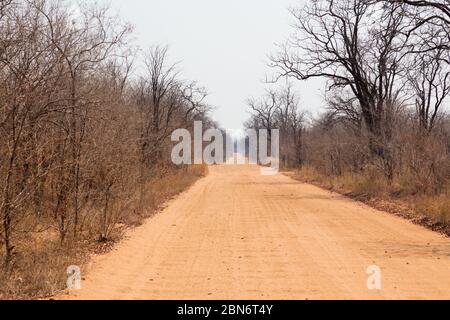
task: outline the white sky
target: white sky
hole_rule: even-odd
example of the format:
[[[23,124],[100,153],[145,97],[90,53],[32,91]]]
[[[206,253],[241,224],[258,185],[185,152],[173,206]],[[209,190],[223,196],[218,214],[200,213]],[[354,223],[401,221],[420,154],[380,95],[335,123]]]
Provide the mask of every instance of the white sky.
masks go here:
[[[265,76],[272,72],[267,66],[267,56],[276,51],[275,43],[282,43],[291,32],[288,6],[301,4],[303,0],[109,0],[113,7],[123,19],[134,25],[137,44],[142,48],[146,48],[153,44],[169,45],[171,62],[180,61],[183,79],[196,80],[209,91],[208,103],[216,107],[211,116],[224,128],[239,129],[248,116],[245,100],[250,97],[259,97],[267,86],[264,82]],[[322,97],[323,83],[319,81],[297,84],[304,108],[310,110],[315,114],[323,104]]]

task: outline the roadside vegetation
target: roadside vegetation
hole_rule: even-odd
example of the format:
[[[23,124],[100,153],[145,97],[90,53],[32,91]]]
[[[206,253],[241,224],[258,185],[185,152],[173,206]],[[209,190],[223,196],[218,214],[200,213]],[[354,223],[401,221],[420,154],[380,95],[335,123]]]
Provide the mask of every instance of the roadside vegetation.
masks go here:
[[[88,253],[107,250],[111,243],[119,238],[127,227],[136,225],[157,211],[166,200],[185,189],[206,172],[204,166],[176,167],[170,162],[171,142],[169,137],[175,128],[192,129],[194,119],[212,124],[207,115],[209,108],[204,102],[206,91],[195,82],[181,79],[179,67],[169,63],[168,48],[157,46],[142,50],[131,45],[132,27],[115,17],[107,7],[102,7],[86,1],[77,6],[73,2],[45,0],[1,0],[0,5],[0,288],[0,299],[43,297],[65,288],[67,276],[66,271],[69,265],[83,265]]]
[[[247,123],[248,128],[280,129],[281,165],[286,169],[293,169],[297,178],[355,197],[379,208],[398,213],[448,234],[450,226],[450,46],[450,7],[447,1],[368,1],[364,0],[346,1],[321,0],[308,2],[304,7],[291,9],[293,24],[292,35],[269,60],[274,72],[273,82],[306,81],[316,78],[326,79],[324,93],[328,108],[319,116],[311,117],[302,106],[300,96],[291,84],[279,89],[269,89],[263,97],[248,101],[251,117]]]

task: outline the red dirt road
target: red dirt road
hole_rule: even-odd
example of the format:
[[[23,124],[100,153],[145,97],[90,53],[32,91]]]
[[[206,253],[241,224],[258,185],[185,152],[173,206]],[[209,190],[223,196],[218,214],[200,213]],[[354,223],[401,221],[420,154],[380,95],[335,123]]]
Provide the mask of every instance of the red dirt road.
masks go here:
[[[301,183],[283,175],[261,176],[256,166],[214,166],[207,177],[200,180],[189,190],[170,202],[167,208],[128,234],[115,250],[103,256],[95,257],[82,282],[82,290],[72,292],[65,298],[76,299],[432,299],[450,299],[450,239],[399,218],[313,186]],[[372,264],[381,268],[381,290],[368,290],[366,270]]]

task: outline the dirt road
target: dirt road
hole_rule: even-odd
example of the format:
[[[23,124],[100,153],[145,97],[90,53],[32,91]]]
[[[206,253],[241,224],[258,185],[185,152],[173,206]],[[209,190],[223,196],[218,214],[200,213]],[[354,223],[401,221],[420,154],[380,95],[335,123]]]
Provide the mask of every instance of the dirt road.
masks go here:
[[[444,237],[397,217],[371,209],[366,206],[310,185],[302,184],[283,175],[261,176],[256,166],[216,166],[210,168],[209,175],[195,184],[191,189],[169,203],[166,209],[140,227],[128,233],[126,238],[109,254],[95,258],[82,283],[82,290],[71,293],[69,298],[80,299],[336,299],[424,299],[429,298],[450,299],[450,239]],[[366,270],[371,264],[381,268],[381,290],[368,290]]]

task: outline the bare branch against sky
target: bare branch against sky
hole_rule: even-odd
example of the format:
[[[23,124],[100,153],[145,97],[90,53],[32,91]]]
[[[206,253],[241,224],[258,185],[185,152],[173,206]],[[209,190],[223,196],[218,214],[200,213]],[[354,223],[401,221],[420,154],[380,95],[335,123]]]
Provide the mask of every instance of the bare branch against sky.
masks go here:
[[[183,74],[186,78],[199,80],[209,90],[208,102],[217,108],[212,117],[224,127],[234,129],[241,128],[243,123],[248,117],[245,102],[249,96],[259,96],[264,92],[266,73],[273,72],[267,66],[267,56],[277,50],[275,43],[281,43],[291,33],[289,7],[301,5],[302,1],[288,0],[251,0],[241,1],[237,0],[225,1],[197,0],[188,1],[178,0],[159,1],[151,0],[111,0],[113,7],[119,11],[121,16],[135,26],[137,44],[144,48],[156,43],[170,46],[170,58],[174,61],[182,61]],[[320,79],[297,84],[303,105],[315,114],[323,106],[322,95],[323,84]]]

